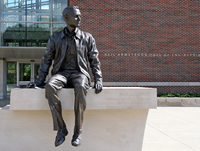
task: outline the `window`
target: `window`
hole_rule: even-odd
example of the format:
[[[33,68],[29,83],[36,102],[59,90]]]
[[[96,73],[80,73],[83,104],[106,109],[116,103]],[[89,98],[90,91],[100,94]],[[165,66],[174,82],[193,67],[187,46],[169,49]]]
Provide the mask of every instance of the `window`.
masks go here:
[[[65,25],[62,16],[62,12],[64,8],[68,6],[68,0],[0,0],[0,10],[1,14],[0,19],[0,28],[1,32],[0,41],[0,46],[17,47],[45,47],[47,42],[49,38],[53,33],[62,29]]]

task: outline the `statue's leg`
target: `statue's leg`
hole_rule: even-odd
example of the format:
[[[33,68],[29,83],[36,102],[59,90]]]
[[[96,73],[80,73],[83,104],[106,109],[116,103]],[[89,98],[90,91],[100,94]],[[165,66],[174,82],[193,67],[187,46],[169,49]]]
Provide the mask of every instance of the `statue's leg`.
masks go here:
[[[49,104],[53,119],[53,122],[54,130],[60,130],[66,128],[65,122],[64,121],[62,117],[62,112],[61,103],[57,93],[58,90],[62,89],[67,82],[67,78],[61,75],[57,74],[53,76],[52,77],[48,82],[45,87],[45,94]]]
[[[74,87],[75,97],[74,108],[75,116],[75,120],[74,135],[72,140],[72,144],[73,146],[77,146],[80,145],[81,137],[82,128],[83,118],[83,114],[86,108],[86,95],[89,88],[88,79],[85,75],[81,74],[78,74],[78,75],[72,78],[72,83]]]

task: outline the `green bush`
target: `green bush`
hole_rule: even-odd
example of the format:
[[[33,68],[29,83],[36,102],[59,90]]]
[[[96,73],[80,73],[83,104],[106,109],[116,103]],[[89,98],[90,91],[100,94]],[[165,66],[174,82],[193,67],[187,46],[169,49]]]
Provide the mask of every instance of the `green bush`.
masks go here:
[[[200,97],[200,93],[194,93],[190,92],[184,93],[177,93],[171,92],[173,93],[159,93],[158,92],[157,97]]]

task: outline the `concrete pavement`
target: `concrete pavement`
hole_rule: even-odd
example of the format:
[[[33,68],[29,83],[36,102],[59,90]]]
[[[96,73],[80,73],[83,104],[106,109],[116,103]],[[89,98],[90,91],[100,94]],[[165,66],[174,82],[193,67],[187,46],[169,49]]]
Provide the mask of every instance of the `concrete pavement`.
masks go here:
[[[200,151],[200,117],[199,119],[200,112],[200,108],[198,107],[159,107],[156,109],[151,109],[148,116],[147,121],[145,132],[144,136],[143,147],[142,151]]]

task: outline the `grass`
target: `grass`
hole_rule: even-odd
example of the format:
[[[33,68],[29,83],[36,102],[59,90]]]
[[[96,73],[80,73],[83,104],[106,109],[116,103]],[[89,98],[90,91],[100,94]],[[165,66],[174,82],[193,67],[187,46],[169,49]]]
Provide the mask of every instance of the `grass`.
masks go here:
[[[200,97],[200,93],[194,93],[190,92],[184,93],[177,93],[171,92],[173,93],[159,93],[158,92],[157,97]]]

